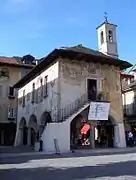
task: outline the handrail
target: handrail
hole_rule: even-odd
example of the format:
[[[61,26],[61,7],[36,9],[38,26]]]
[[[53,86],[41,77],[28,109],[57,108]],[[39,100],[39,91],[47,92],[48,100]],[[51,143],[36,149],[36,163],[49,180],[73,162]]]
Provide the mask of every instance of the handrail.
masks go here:
[[[61,122],[65,121],[65,120],[76,112],[86,104],[90,102],[91,101],[96,101],[100,100],[105,101],[109,101],[109,93],[99,92],[98,93],[94,92],[94,96],[92,93],[91,95],[93,96],[90,96],[94,98],[92,99],[88,97],[88,92],[86,92],[77,99],[71,103],[69,104],[65,107],[61,109],[54,113],[53,118],[55,122]]]

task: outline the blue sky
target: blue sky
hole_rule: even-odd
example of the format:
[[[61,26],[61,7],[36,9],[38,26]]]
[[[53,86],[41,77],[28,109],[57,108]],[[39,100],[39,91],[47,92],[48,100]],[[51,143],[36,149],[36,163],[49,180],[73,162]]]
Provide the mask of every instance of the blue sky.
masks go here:
[[[94,49],[97,49],[97,37],[96,28],[104,19],[104,12],[107,11],[108,13],[108,18],[109,22],[117,24],[118,26],[117,30],[118,48],[120,58],[135,63],[136,56],[135,52],[136,42],[136,25],[135,21],[136,13],[135,9],[136,5],[136,0],[131,0],[131,4],[129,0],[116,0],[112,1],[108,0],[44,0],[0,0],[0,20],[1,24],[0,29],[0,55],[10,56],[17,55],[23,55],[29,53],[37,57],[41,57],[45,55],[55,48],[63,46],[70,46],[74,45],[81,44]]]

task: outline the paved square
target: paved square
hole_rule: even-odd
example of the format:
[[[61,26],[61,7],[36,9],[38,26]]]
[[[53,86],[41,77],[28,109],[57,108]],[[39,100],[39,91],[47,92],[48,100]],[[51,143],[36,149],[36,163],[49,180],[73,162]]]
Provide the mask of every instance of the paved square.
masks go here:
[[[136,180],[136,153],[130,153],[126,154],[107,155],[93,156],[89,155],[80,157],[73,155],[71,157],[67,156],[53,157],[46,157],[43,155],[35,156],[31,156],[3,158],[1,159],[0,170],[0,179],[3,180],[56,180],[89,180],[93,179],[102,180]]]

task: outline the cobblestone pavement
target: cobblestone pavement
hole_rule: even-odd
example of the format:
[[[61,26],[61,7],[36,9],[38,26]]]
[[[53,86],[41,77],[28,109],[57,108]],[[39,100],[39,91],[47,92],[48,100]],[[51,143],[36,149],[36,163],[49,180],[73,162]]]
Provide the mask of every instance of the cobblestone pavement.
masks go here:
[[[62,156],[50,157],[46,157],[46,159],[44,155],[39,156],[15,157],[5,158],[1,160],[0,169],[0,180],[13,180],[11,179],[19,180],[56,180],[54,179],[61,180],[116,180],[136,180],[136,153],[126,153],[128,154],[101,155],[93,156],[89,155],[80,157],[74,156],[68,156],[66,157]]]

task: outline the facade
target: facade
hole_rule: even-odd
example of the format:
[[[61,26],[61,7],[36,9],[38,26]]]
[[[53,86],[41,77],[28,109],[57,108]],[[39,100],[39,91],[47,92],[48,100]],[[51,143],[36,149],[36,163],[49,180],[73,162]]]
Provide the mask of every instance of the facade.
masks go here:
[[[134,132],[136,129],[136,78],[135,65],[130,71],[129,73],[122,74],[122,95],[124,111],[124,115],[125,129],[126,132],[130,130]]]
[[[57,151],[66,152],[70,150],[70,148],[78,148],[78,146],[95,148],[104,145],[98,142],[102,142],[102,137],[106,137],[104,147],[125,147],[126,145],[124,129],[123,116],[122,97],[121,90],[120,71],[132,66],[130,63],[117,59],[117,55],[113,50],[114,57],[109,55],[106,50],[102,53],[85,47],[81,45],[77,46],[57,49],[53,51],[38,64],[34,69],[18,82],[14,86],[14,88],[18,88],[18,102],[17,125],[17,129],[15,141],[15,146],[22,145],[36,145],[39,139],[43,139],[43,149],[48,153],[53,153]],[[104,121],[88,120],[88,113],[91,101],[103,101],[103,103],[110,102],[110,108],[109,119]],[[108,36],[107,33],[112,30],[112,33],[110,32],[114,41],[110,42],[112,44],[115,40],[112,34],[115,34],[113,26],[106,21],[102,25],[98,27],[98,37],[102,26],[108,24],[106,27],[110,30],[103,31],[103,37]],[[82,139],[84,141],[84,145],[80,143]],[[110,41],[110,35],[106,42]],[[113,46],[117,46],[115,42]],[[106,46],[108,46],[107,42]]]
[[[32,65],[22,64],[15,58],[4,57],[0,57],[0,145],[4,145],[8,146],[9,145],[13,145],[15,136],[16,128],[16,117],[17,101],[16,96],[17,98],[17,91],[14,91],[13,86],[16,82],[20,80],[26,73],[28,73],[33,66]]]

